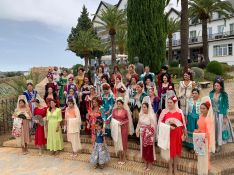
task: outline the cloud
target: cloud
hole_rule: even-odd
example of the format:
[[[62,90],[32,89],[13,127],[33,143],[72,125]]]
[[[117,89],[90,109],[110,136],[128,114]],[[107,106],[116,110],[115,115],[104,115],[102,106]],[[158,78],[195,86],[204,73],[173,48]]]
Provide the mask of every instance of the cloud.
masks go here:
[[[44,23],[50,26],[56,26],[64,28],[70,28],[75,25],[82,9],[83,4],[85,4],[91,14],[95,13],[96,10],[101,0],[0,0],[0,19],[6,19],[20,21],[35,21],[39,22]],[[118,2],[118,0],[108,0],[106,1],[114,4]]]

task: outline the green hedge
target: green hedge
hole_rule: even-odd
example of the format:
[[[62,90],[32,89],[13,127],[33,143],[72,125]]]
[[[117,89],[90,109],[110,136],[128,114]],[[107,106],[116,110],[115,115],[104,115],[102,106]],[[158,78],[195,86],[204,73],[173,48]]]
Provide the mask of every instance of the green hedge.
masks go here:
[[[223,75],[224,73],[224,69],[221,63],[217,61],[212,61],[207,65],[206,69],[208,72],[218,75]]]
[[[200,80],[204,79],[204,70],[200,68],[196,67],[192,67],[191,69],[194,73],[194,75],[193,79],[196,80]]]
[[[175,74],[177,78],[181,78],[183,74],[183,69],[178,67],[170,67],[168,71],[169,73],[173,75],[174,78]]]
[[[204,79],[211,81],[215,81],[214,80],[216,76],[216,74],[208,72],[209,71],[205,70],[204,75]]]
[[[173,60],[170,64],[170,67],[178,67],[179,63],[177,60]]]

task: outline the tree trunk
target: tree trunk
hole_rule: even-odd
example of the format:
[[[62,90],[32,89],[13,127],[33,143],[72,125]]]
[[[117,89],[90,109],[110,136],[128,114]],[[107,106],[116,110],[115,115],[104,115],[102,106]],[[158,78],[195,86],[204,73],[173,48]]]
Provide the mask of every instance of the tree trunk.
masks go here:
[[[112,35],[111,36],[111,40],[112,54],[111,58],[112,60],[112,65],[116,65],[116,47],[115,38],[115,34],[114,34]]]
[[[91,57],[89,57],[89,68],[91,68]]]
[[[84,57],[85,61],[85,71],[89,70],[88,69],[88,67],[89,57],[87,56]]]
[[[180,62],[183,67],[187,67],[188,63],[188,42],[189,30],[188,13],[188,0],[181,0],[181,28],[180,32],[181,40],[181,60]]]
[[[168,54],[168,63],[170,66],[170,64],[172,60],[172,34],[169,34],[168,37],[169,41]]]
[[[203,19],[202,22],[202,32],[203,48],[203,54],[205,62],[205,66],[206,65],[210,62],[208,52],[208,46],[209,48],[208,43],[208,37],[207,32],[208,34],[207,29],[207,19]]]

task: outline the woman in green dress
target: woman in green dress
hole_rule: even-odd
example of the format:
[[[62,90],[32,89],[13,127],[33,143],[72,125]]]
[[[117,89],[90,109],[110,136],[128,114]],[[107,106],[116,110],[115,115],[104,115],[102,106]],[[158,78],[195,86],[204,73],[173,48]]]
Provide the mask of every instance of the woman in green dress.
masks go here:
[[[195,88],[192,91],[192,97],[191,97],[187,100],[186,111],[186,115],[187,131],[187,135],[184,145],[185,143],[186,148],[193,153],[194,152],[193,149],[194,148],[193,143],[193,134],[194,130],[198,129],[197,121],[198,121],[200,113],[200,109],[201,101],[199,97],[200,92],[199,89]]]
[[[68,80],[68,74],[67,70],[63,70],[62,76],[60,78],[58,83],[59,87],[59,94],[60,106],[64,106],[65,105],[65,101],[64,86],[67,84]]]
[[[56,101],[52,100],[51,100],[49,109],[47,111],[48,132],[47,141],[47,149],[53,152],[52,153],[54,156],[57,152],[58,151],[63,149],[64,148],[63,144],[63,140],[60,123],[61,123],[62,119],[61,109],[56,107]]]

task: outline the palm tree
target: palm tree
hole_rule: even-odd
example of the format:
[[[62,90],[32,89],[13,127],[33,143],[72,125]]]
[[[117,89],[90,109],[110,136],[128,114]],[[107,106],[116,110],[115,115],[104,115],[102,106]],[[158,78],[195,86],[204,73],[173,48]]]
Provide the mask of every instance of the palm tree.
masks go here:
[[[79,31],[77,37],[73,40],[70,42],[68,50],[71,50],[81,54],[83,59],[85,59],[85,67],[87,71],[88,66],[89,58],[91,54],[93,51],[102,50],[100,40],[98,40],[93,32],[93,30],[89,29],[91,30],[83,31]]]
[[[215,0],[190,0],[189,5],[190,5],[189,10],[191,18],[192,17],[196,20],[200,19],[202,24],[202,31],[203,49],[203,53],[206,66],[209,62],[208,47],[207,26],[207,24],[212,18],[214,12],[218,13],[222,15],[226,18],[228,18],[230,17],[230,13],[233,13],[234,11],[234,10],[231,3],[227,1]]]
[[[115,65],[116,63],[116,44],[115,37],[118,30],[127,28],[126,15],[126,11],[124,10],[120,10],[116,7],[114,6],[110,6],[105,9],[102,10],[100,15],[97,15],[97,17],[102,21],[97,21],[93,22],[96,23],[100,25],[99,29],[104,29],[105,31],[103,32],[108,32],[111,38],[112,57],[112,64]]]
[[[127,39],[127,31],[122,29],[123,30],[119,30],[116,34],[116,42],[119,53],[120,54],[124,54],[125,52],[126,45]]]
[[[181,46],[181,55],[180,62],[183,67],[187,67],[188,65],[188,54],[189,46],[188,48],[189,31],[189,23],[188,16],[189,18],[188,9],[188,0],[181,0],[181,21],[180,28]],[[166,0],[166,4],[168,5],[171,0]],[[179,0],[177,0],[177,3],[179,3]],[[205,1],[207,0],[203,0]]]
[[[172,43],[173,33],[174,33],[180,30],[180,21],[177,19],[171,18],[167,18],[167,36],[169,41],[168,54],[168,63],[169,65],[172,60]]]

